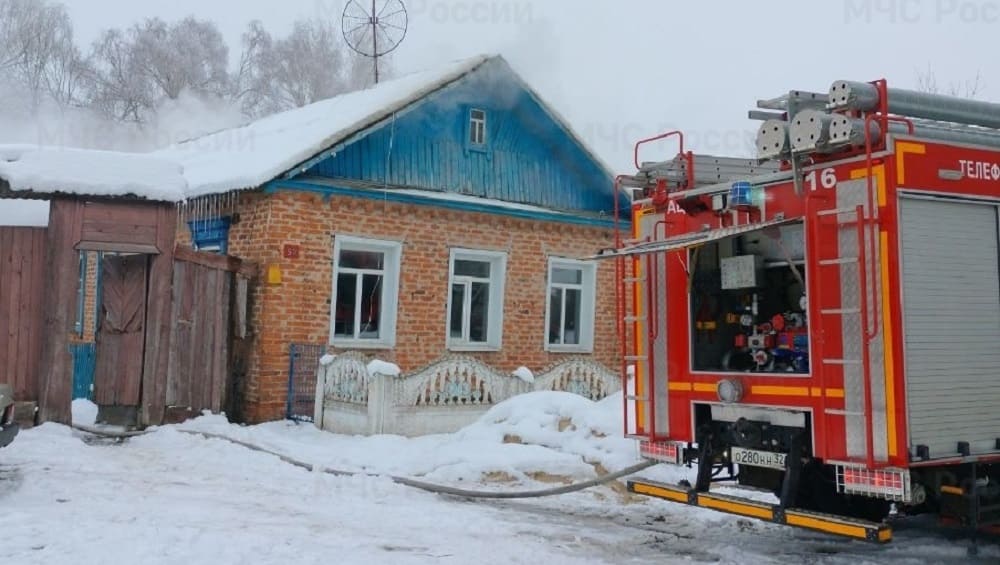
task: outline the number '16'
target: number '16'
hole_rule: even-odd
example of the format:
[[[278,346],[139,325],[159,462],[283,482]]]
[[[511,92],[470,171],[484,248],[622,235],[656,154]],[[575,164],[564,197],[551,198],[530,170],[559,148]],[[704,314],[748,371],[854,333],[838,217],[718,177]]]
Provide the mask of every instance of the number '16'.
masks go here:
[[[821,171],[819,175],[819,184],[825,189],[835,188],[837,181],[834,168],[826,168]],[[813,191],[817,190],[817,171],[813,170],[805,177],[805,181],[809,184],[809,188]]]

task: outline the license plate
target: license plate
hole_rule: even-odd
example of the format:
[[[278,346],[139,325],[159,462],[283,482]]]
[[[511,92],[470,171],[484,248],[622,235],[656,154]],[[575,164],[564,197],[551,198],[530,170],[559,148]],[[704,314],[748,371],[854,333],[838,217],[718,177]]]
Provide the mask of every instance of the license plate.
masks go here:
[[[737,464],[768,468],[780,470],[785,470],[786,464],[786,454],[747,449],[738,447],[732,447],[730,451],[732,462]]]

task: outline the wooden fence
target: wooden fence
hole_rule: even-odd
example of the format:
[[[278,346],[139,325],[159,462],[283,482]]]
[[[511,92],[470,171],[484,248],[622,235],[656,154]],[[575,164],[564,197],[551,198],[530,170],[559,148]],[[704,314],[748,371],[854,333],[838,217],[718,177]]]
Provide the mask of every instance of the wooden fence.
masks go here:
[[[37,394],[37,380],[34,376],[38,373],[43,330],[42,303],[45,284],[46,237],[44,228],[22,227],[0,227],[0,381],[14,386],[15,401],[33,400]]]

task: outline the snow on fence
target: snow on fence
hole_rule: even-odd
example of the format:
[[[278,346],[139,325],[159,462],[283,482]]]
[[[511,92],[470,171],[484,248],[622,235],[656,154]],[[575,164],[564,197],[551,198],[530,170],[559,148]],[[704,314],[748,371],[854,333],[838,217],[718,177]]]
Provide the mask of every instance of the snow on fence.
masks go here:
[[[552,366],[537,376],[522,368],[512,374],[506,374],[472,357],[454,355],[446,357],[417,372],[401,376],[394,365],[371,360],[356,351],[324,357],[318,366],[314,422],[318,427],[331,432],[352,435],[389,434],[411,436],[453,432],[473,422],[495,404],[522,393],[543,390],[567,391],[598,401],[621,389],[620,377],[595,361],[585,358],[572,358]]]

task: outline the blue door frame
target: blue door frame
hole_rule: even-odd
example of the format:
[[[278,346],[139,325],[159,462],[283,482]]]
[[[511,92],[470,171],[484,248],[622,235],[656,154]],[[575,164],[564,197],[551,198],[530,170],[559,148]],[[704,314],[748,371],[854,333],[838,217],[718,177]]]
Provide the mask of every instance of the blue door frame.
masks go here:
[[[93,399],[93,390],[94,376],[96,364],[96,344],[92,343],[80,343],[70,345],[73,361],[73,399]]]

